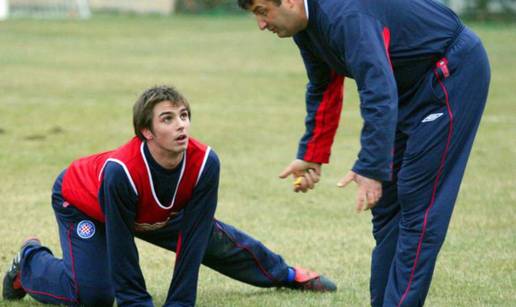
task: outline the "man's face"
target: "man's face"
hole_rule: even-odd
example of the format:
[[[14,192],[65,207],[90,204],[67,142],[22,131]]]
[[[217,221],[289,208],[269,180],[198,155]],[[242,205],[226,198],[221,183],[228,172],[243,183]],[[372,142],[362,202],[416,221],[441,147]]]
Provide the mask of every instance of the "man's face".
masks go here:
[[[304,2],[297,0],[283,0],[280,6],[269,0],[254,0],[254,2],[248,9],[255,15],[258,26],[262,31],[266,29],[278,35],[278,37],[290,37],[294,35],[305,28],[306,28],[307,22],[306,16],[304,10]]]
[[[181,153],[186,150],[188,142],[190,122],[188,111],[186,107],[181,104],[175,105],[168,101],[162,101],[154,106],[152,121],[152,132],[146,128],[142,132],[146,138],[148,143],[154,143],[155,147],[159,147],[160,151],[173,156]]]

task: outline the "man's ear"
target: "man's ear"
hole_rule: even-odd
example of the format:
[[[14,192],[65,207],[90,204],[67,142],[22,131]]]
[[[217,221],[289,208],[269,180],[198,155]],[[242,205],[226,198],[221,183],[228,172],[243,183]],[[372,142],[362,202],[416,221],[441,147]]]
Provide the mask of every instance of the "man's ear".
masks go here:
[[[142,135],[144,136],[147,141],[152,140],[153,138],[153,134],[151,130],[147,128],[141,130]]]
[[[300,0],[286,0],[282,0],[282,5],[283,3],[285,7],[291,8],[295,6]],[[302,1],[304,0],[301,0]]]

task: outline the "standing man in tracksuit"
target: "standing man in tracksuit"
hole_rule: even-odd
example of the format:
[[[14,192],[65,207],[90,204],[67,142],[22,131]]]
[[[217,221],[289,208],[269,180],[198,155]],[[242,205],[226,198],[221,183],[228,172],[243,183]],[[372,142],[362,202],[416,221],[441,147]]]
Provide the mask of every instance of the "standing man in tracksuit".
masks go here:
[[[11,300],[21,299],[28,293],[39,302],[62,305],[111,306],[115,298],[118,306],[154,306],[147,289],[139,264],[139,258],[135,243],[135,237],[176,252],[174,271],[165,306],[191,306],[195,304],[199,268],[202,263],[232,278],[260,287],[283,287],[313,291],[336,291],[335,285],[325,277],[304,269],[289,267],[281,257],[267,249],[263,244],[235,228],[214,219],[217,202],[219,175],[219,160],[212,149],[189,136],[190,108],[186,99],[172,87],[160,86],[151,88],[144,92],[133,107],[133,122],[136,136],[117,149],[89,156],[76,160],[58,176],[53,188],[52,204],[58,223],[63,259],[58,259],[35,238],[26,241],[3,279],[3,298]]]
[[[260,29],[272,31],[280,37],[293,37],[304,61],[309,81],[306,90],[306,131],[299,144],[297,158],[279,176],[284,178],[290,175],[296,177],[294,190],[304,192],[314,187],[321,174],[321,164],[329,162],[330,150],[338,124],[342,104],[344,76],[356,80],[360,98],[360,109],[364,122],[361,134],[361,148],[350,172],[337,184],[342,187],[353,181],[358,185],[357,210],[372,208],[373,233],[376,243],[372,256],[370,288],[372,306],[418,306],[424,303],[431,281],[437,256],[444,240],[459,188],[487,97],[490,75],[488,59],[479,38],[448,8],[431,0],[238,0],[241,7],[254,13]]]

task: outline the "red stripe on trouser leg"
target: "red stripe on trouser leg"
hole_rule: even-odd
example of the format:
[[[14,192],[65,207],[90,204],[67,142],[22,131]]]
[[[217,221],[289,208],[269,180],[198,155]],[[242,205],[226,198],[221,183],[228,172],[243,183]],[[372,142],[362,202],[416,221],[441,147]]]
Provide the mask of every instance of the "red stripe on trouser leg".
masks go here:
[[[334,137],[339,124],[340,114],[342,109],[343,89],[343,85],[344,77],[340,76],[333,72],[332,71],[331,81],[324,93],[315,116],[315,124],[311,139],[307,143],[306,151],[303,158],[306,161],[322,163],[328,163]]]
[[[71,237],[74,228],[74,224],[70,224],[67,233],[67,239],[69,247],[70,253],[72,276],[73,280],[72,281],[74,285],[76,298],[70,298],[56,295],[46,292],[29,289],[24,287],[24,290],[28,293],[38,295],[42,295],[50,297],[67,302],[78,303],[79,293],[79,284],[78,286],[75,270],[75,259],[73,253]]]
[[[29,289],[25,289],[25,291],[31,294],[40,295],[42,295],[50,297],[67,302],[79,303],[77,299],[73,299],[62,296],[58,296],[48,293],[40,291],[31,290]]]
[[[79,296],[79,286],[77,282],[76,274],[75,269],[75,258],[73,254],[72,241],[71,235],[74,228],[74,224],[71,224],[68,233],[68,241],[70,253],[72,268],[71,267],[72,271],[73,280],[75,287],[76,300],[78,300]]]
[[[449,117],[449,127],[447,141],[445,148],[442,155],[440,165],[434,182],[431,199],[428,207],[425,212],[423,224],[421,234],[418,243],[415,260],[412,268],[407,286],[397,306],[400,307],[403,302],[409,293],[410,289],[415,273],[420,255],[423,241],[427,226],[428,218],[429,213],[434,204],[438,185],[445,163],[453,132],[453,115],[449,101],[448,93],[446,88],[439,75],[435,69],[434,72],[439,84],[443,91],[445,95],[445,100],[448,113]]]
[[[258,258],[253,252],[251,249],[246,246],[241,245],[233,238],[221,227],[216,223],[215,225],[236,247],[241,249],[247,252],[251,257],[260,271],[261,271],[264,276],[272,282],[276,284],[280,284],[281,282],[273,277],[267,270],[263,267]]]

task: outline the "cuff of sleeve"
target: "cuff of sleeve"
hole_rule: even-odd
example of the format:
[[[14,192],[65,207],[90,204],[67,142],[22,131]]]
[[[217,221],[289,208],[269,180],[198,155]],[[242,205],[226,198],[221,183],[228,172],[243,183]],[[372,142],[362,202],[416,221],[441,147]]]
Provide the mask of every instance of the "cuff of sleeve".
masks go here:
[[[359,165],[359,161],[357,161],[354,166],[353,165],[352,171],[362,176],[373,179],[378,180],[382,182],[388,182],[392,180],[392,170],[390,169],[381,170],[364,168]]]
[[[296,158],[304,161],[309,162],[323,164],[328,164],[329,162],[329,155],[325,156],[321,155],[313,155],[309,156],[309,157],[302,154],[298,153]]]
[[[316,152],[312,150],[311,152],[307,152],[307,147],[304,143],[300,143],[298,149],[296,158],[307,162],[310,162],[322,164],[327,164],[329,163],[330,155],[331,154],[329,150],[323,150],[321,149]]]

